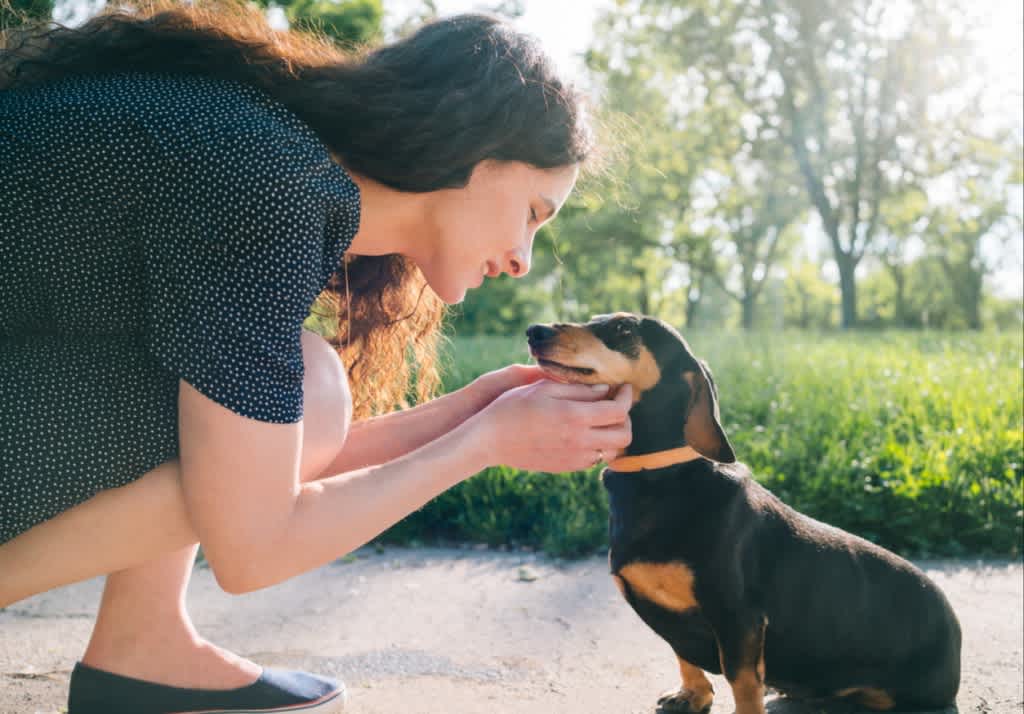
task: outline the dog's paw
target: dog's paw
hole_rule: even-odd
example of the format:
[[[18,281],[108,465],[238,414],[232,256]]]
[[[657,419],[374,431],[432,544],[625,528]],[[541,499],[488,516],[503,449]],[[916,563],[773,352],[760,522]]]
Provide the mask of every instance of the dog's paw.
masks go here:
[[[689,713],[696,714],[709,711],[713,700],[713,694],[709,692],[703,693],[681,687],[678,689],[665,692],[658,699],[658,711],[666,714]]]

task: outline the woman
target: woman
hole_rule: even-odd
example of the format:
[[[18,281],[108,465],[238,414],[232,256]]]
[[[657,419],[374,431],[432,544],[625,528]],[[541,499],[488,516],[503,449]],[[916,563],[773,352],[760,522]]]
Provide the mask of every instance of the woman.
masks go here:
[[[96,574],[108,575],[92,638],[70,681],[69,714],[133,712],[336,710],[344,698],[342,683],[304,673],[266,670],[201,638],[184,608],[184,594],[199,542],[220,586],[234,594],[266,587],[334,560],[366,542],[444,490],[494,463],[555,472],[588,467],[629,443],[629,390],[608,401],[601,390],[546,381],[535,367],[511,364],[433,401],[436,338],[445,305],[458,303],[487,277],[527,274],[534,235],[563,205],[591,148],[580,104],[533,42],[495,19],[472,14],[436,21],[406,39],[355,58],[323,38],[271,30],[258,10],[236,2],[178,4],[162,0],[144,9],[105,11],[80,28],[10,32],[0,52],[0,255],[5,284],[0,307],[0,606]],[[338,335],[329,341],[301,328],[311,309],[335,317]],[[422,404],[391,413],[414,381]]]

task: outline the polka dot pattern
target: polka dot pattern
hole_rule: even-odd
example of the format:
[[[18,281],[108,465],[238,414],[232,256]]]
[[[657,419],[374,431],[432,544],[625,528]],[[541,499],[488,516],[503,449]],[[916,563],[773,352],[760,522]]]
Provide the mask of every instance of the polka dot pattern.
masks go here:
[[[307,124],[259,89],[231,80],[164,73],[125,72],[87,77],[70,77],[27,88],[0,92],[0,426],[0,543],[106,489],[125,485],[178,453],[177,398],[179,379],[239,415],[272,423],[296,423],[303,415],[301,327],[314,300],[337,269],[359,226],[359,189]]]

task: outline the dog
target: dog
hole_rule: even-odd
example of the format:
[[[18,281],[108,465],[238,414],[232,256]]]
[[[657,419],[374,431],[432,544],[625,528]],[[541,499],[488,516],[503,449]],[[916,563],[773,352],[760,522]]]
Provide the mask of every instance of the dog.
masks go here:
[[[534,324],[526,331],[531,355],[548,377],[563,382],[633,385],[632,443],[609,460],[601,476],[610,501],[609,566],[618,589],[642,620],[673,648],[683,684],[657,700],[662,711],[705,712],[712,706],[714,690],[704,671],[724,675],[732,689],[738,714],[763,714],[766,686],[793,698],[846,699],[873,710],[943,708],[953,705],[959,687],[961,636],[959,621],[941,590],[910,562],[873,543],[795,511],[751,478],[750,470],[737,460],[719,418],[718,393],[708,365],[695,357],[681,334],[660,319],[629,313],[599,314],[584,324]]]

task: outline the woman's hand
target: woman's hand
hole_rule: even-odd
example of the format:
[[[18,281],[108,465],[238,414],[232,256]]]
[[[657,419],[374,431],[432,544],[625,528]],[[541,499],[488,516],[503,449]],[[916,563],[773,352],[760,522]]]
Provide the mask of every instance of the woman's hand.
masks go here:
[[[632,441],[632,434],[628,413],[632,403],[632,387],[624,384],[613,399],[606,399],[608,389],[596,390],[590,385],[566,384],[540,378],[523,385],[506,390],[473,417],[467,425],[476,430],[477,436],[491,445],[489,465],[506,465],[526,470],[561,472],[587,469],[601,460],[609,460]]]
[[[481,375],[471,382],[466,388],[474,393],[478,411],[486,406],[503,393],[511,389],[536,382],[546,377],[543,371],[539,366],[528,364],[512,364]]]

